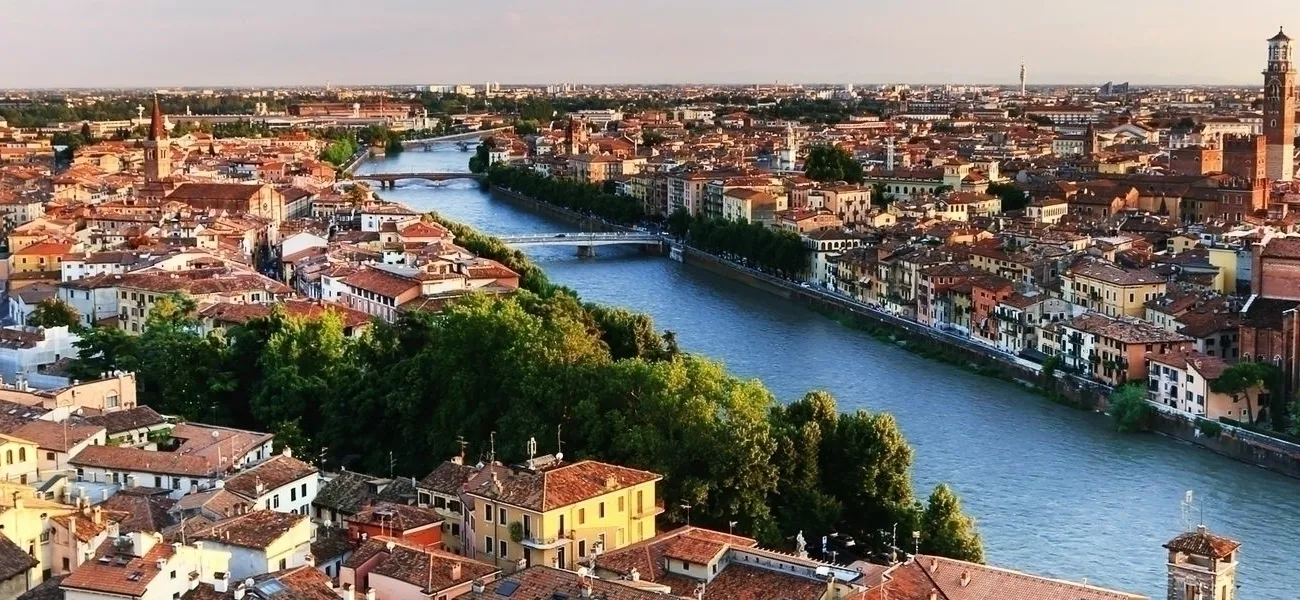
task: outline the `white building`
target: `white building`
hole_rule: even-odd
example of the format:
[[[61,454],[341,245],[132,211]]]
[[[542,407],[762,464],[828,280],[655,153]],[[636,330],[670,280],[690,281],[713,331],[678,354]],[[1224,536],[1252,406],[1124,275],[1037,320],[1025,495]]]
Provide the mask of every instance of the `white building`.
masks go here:
[[[293,457],[287,447],[283,453],[224,481],[224,489],[247,499],[254,508],[293,514],[309,515],[312,502],[315,498],[320,485],[318,469]]]

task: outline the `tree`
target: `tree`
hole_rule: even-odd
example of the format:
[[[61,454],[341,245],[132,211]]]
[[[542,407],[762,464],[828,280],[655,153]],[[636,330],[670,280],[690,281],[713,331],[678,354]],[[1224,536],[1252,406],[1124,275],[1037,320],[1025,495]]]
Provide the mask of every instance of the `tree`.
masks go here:
[[[840,415],[828,443],[824,444],[820,457],[823,472],[836,474],[823,479],[825,489],[844,504],[844,529],[860,542],[877,551],[887,550],[888,541],[878,537],[878,530],[897,524],[899,532],[915,530],[918,516],[912,487],[910,470],[913,453],[891,415],[860,410],[855,413]]]
[[[49,298],[39,303],[28,318],[28,325],[47,328],[65,326],[74,330],[80,327],[80,315],[71,305],[57,298]]]
[[[1255,407],[1258,406],[1259,395],[1267,391],[1270,399],[1270,409],[1275,404],[1284,404],[1286,399],[1282,397],[1280,381],[1281,373],[1279,368],[1271,364],[1245,361],[1230,365],[1211,385],[1212,391],[1231,395],[1235,405],[1245,399],[1244,409],[1247,423],[1254,424],[1256,420]],[[1272,411],[1280,415],[1285,412],[1285,406],[1281,406],[1280,409]],[[1251,394],[1252,389],[1256,392],[1256,397],[1252,399]],[[1273,397],[1277,395],[1278,399],[1274,401]],[[1281,426],[1285,427],[1284,419]]]
[[[363,205],[371,199],[371,191],[368,185],[363,182],[355,182],[350,189],[346,192],[345,196],[354,207]]]
[[[80,136],[84,144],[90,144],[94,143],[94,137],[89,122],[83,124],[80,130]]]
[[[666,230],[676,238],[681,239],[685,237],[689,229],[692,219],[688,211],[683,208],[678,208],[669,215],[666,220]]]
[[[850,183],[861,183],[863,179],[862,165],[846,150],[837,146],[821,144],[812,146],[805,161],[805,174],[810,178],[820,182],[829,182],[844,181]]]
[[[649,130],[642,131],[642,144],[647,147],[655,147],[667,141],[667,137],[663,134],[657,131]]]
[[[990,183],[987,189],[987,193],[1002,198],[1002,211],[1011,211],[1023,209],[1028,203],[1027,193],[1021,190],[1013,184],[1005,183]]]
[[[1115,389],[1109,397],[1109,412],[1119,432],[1136,432],[1146,430],[1149,425],[1152,409],[1145,396],[1145,392],[1141,384],[1128,384]]]
[[[922,552],[970,562],[982,563],[984,559],[983,542],[973,519],[963,513],[960,500],[947,484],[939,484],[930,495],[920,519],[920,547]]]
[[[520,136],[534,135],[539,132],[539,123],[534,120],[520,120],[515,122],[514,127],[515,133]]]
[[[469,160],[469,168],[472,173],[482,173],[488,170],[490,163],[490,145],[486,142],[478,145],[474,155]]]

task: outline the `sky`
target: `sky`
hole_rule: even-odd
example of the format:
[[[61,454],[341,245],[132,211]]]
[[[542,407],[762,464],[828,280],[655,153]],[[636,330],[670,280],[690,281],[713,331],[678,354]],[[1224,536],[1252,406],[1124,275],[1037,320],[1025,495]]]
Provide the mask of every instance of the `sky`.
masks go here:
[[[1099,84],[1109,80],[1149,84],[1256,84],[1264,67],[1266,40],[1285,24],[1300,41],[1300,11],[1293,0],[834,0],[131,0],[4,0],[0,5],[0,89],[39,87],[136,87],[388,84],[521,83],[1013,83],[1024,60],[1031,84]]]

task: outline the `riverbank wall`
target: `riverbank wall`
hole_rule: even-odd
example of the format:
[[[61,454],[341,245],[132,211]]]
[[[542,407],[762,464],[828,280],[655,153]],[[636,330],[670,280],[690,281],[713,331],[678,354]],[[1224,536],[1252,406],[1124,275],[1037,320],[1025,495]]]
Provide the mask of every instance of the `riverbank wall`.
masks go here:
[[[494,185],[489,187],[489,191],[496,196],[518,206],[559,219],[579,227],[586,231],[616,232],[627,230],[626,229],[598,218],[592,217],[543,201]]]
[[[1015,382],[1033,389],[1048,399],[1090,411],[1105,412],[1111,387],[1060,372],[1049,378],[1042,373],[1041,367],[972,341],[881,312],[823,292],[766,275],[687,246],[681,249],[682,262],[766,292],[804,305],[848,326],[863,330],[879,340],[893,343],[904,349],[925,357],[962,367],[976,373]],[[1300,445],[1229,425],[1192,417],[1154,405],[1148,425],[1151,431],[1209,450],[1230,458],[1295,478],[1300,479]]]

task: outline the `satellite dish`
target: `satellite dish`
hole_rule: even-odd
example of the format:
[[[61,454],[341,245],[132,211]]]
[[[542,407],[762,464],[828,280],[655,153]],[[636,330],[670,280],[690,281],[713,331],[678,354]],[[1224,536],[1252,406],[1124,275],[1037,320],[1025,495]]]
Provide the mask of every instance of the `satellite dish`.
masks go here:
[[[589,572],[588,568],[584,566],[580,566],[576,571],[577,575],[581,578],[585,578],[589,576]]]
[[[556,452],[555,456],[557,460],[563,460],[564,456],[562,452]]]

